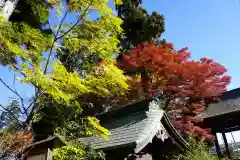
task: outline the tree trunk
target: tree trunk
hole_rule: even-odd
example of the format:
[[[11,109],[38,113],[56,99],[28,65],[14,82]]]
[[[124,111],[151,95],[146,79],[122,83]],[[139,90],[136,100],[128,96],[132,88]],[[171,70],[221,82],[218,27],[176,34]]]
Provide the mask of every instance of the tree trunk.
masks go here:
[[[16,7],[17,3],[19,0],[0,0],[1,15],[7,20],[9,20],[9,19],[13,12]]]
[[[144,96],[148,96],[149,94],[149,89],[150,91],[149,87],[149,83],[150,79],[148,76],[147,72],[145,70],[141,72],[141,79],[142,87],[144,92]]]

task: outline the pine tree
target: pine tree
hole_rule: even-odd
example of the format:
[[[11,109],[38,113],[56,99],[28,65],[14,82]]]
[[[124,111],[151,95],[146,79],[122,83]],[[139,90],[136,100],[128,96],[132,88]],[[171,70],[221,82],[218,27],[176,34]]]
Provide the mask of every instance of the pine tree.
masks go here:
[[[20,112],[20,106],[17,100],[14,100],[12,101],[5,107],[2,106],[5,110],[1,112],[0,117],[0,128],[10,128],[14,129],[16,127],[20,127],[18,123],[19,123],[18,118],[19,120]]]
[[[140,0],[123,0],[122,4],[116,6],[117,12],[118,10],[118,15],[123,21],[122,27],[125,35],[120,38],[121,42],[121,49],[124,50],[128,50],[132,45],[133,47],[143,42],[160,39],[161,34],[165,31],[164,24],[164,16],[156,12],[149,14],[146,9],[142,8],[141,5],[142,1]]]

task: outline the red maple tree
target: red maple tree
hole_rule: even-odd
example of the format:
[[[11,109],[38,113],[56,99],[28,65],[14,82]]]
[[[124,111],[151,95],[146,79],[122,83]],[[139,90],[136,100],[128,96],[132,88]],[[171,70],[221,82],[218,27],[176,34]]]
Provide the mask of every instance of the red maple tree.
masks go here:
[[[161,94],[166,100],[166,104],[165,109],[176,127],[182,135],[186,135],[193,134],[203,139],[212,139],[209,129],[202,129],[196,124],[201,120],[196,116],[203,112],[206,102],[210,102],[227,90],[226,88],[229,83],[231,78],[225,75],[227,70],[224,66],[209,59],[203,58],[199,61],[190,60],[190,54],[187,48],[184,48],[178,51],[174,50],[173,44],[169,43],[156,45],[155,41],[139,44],[136,48],[131,49],[129,53],[124,53],[123,59],[119,62],[119,66],[127,73],[131,73],[132,81],[129,82],[131,90],[130,91],[136,96],[142,96],[147,97],[153,94]],[[142,93],[138,91],[142,89]],[[135,93],[140,93],[140,95]]]

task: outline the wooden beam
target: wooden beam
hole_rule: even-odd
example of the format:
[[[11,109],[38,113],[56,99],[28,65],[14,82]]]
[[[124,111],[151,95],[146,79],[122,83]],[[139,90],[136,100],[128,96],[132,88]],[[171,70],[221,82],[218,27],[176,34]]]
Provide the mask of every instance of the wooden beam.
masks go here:
[[[239,125],[237,126],[226,128],[224,128],[224,131],[227,132],[232,132],[240,130],[240,126]]]
[[[222,158],[222,156],[219,144],[217,137],[217,133],[215,133],[216,138],[215,138],[214,142],[217,154],[219,158]]]
[[[232,159],[229,148],[226,136],[225,132],[222,132],[222,135],[224,142],[227,153],[229,159],[232,160]]]
[[[52,152],[48,147],[46,160],[52,160]]]

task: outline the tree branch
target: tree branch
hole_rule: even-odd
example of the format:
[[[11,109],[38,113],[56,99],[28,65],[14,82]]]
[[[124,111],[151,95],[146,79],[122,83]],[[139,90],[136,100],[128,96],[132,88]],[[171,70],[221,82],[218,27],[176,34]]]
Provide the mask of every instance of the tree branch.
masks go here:
[[[88,10],[92,4],[93,1],[92,0],[84,11],[80,18],[78,20],[69,30],[65,32],[59,37],[57,37],[57,39],[61,39],[62,38],[66,35],[80,22],[84,17],[87,13]]]
[[[52,45],[50,49],[50,52],[47,58],[46,64],[43,71],[45,75],[47,72],[48,66],[50,62],[51,57],[53,53],[53,49],[55,44],[58,40],[62,38],[70,32],[84,17],[86,15],[89,8],[92,4],[92,0],[87,7],[84,11],[84,12],[75,24],[68,30],[61,35],[62,36],[57,37],[60,32],[65,19],[68,13],[68,11],[66,11],[60,23],[57,31],[55,35],[51,28],[51,30],[53,35],[54,35],[54,39]],[[31,110],[25,122],[27,124],[29,124],[33,116],[36,109],[37,105],[35,104],[37,100],[41,95],[45,93],[44,91],[40,91],[39,88],[37,92],[36,90],[36,95],[34,99],[29,105],[26,109],[29,113],[29,111],[31,107]],[[34,104],[34,105],[32,109],[31,106],[33,105]],[[38,88],[40,87],[36,86],[34,86]],[[50,27],[50,22],[49,25]]]
[[[1,104],[0,103],[0,107],[4,109],[6,112],[7,110],[7,113],[11,114],[14,119],[18,122],[20,122],[20,120],[11,112],[12,111],[6,108]]]
[[[46,64],[44,70],[44,74],[46,74],[50,59],[52,54],[53,49],[55,42],[60,38],[57,38],[58,35],[65,19],[68,13],[68,11],[66,11],[61,21],[56,34],[54,34],[53,30],[52,32],[54,36],[55,37],[51,47],[50,50],[50,52],[48,56]]]
[[[50,49],[50,52],[48,56],[46,64],[44,68],[44,74],[48,73],[47,72],[47,70],[50,60],[51,56],[53,52],[53,48],[55,43],[58,39],[57,37],[60,31],[64,21],[68,13],[68,11],[66,11],[61,21],[57,31],[56,34],[55,34],[51,28],[50,22],[48,20],[49,27],[51,31],[54,36],[54,39],[52,45]],[[33,116],[34,112],[36,108],[36,105],[33,103],[36,103],[37,99],[45,92],[39,90],[38,86],[37,88],[38,88],[35,94],[36,94],[34,99],[29,105],[26,109],[27,111],[28,112],[31,106],[34,104],[34,105],[30,112],[29,113],[29,114],[25,122],[27,124],[29,123]]]
[[[44,94],[44,91],[41,91],[41,93],[38,93],[35,97],[33,101],[31,102],[27,108],[28,111],[33,104],[34,104],[34,105],[30,112],[29,113],[29,114],[25,122],[25,124],[27,124],[28,125],[32,119],[33,116],[36,108],[37,107],[36,102],[39,97]]]
[[[4,82],[2,78],[0,78],[0,82],[7,88],[19,97],[21,101],[23,109],[24,107],[24,101],[22,97],[20,95],[16,90],[15,86],[14,86],[14,89],[13,89]],[[14,79],[14,85],[15,85],[15,81]]]
[[[91,0],[91,1],[87,7],[84,11],[80,18],[78,20],[71,28],[61,35],[62,36],[57,37],[60,31],[64,21],[68,13],[68,11],[65,12],[64,16],[61,21],[56,34],[55,35],[53,31],[52,31],[54,35],[54,37],[55,37],[51,47],[50,50],[50,52],[48,56],[46,64],[44,70],[44,74],[46,74],[49,63],[53,50],[54,45],[56,41],[62,38],[70,32],[84,17],[87,13],[88,9],[89,9],[93,2],[93,0]],[[50,24],[49,25],[50,27]]]
[[[26,109],[24,103],[24,101],[22,97],[19,97],[21,102],[22,108],[24,112],[25,113],[21,112],[23,114],[27,114]],[[14,74],[13,87],[14,91],[17,93],[19,94],[17,95],[20,95],[17,91],[15,83],[16,83],[16,77]],[[21,111],[21,110],[20,109],[20,111]]]
[[[31,102],[27,108],[27,112],[29,110],[31,106],[35,103],[40,96],[44,94],[43,90],[42,92],[35,96],[35,97],[32,102]]]
[[[55,39],[56,37],[56,36],[51,27],[50,21],[48,19],[48,24],[49,28],[52,33],[54,37]]]

